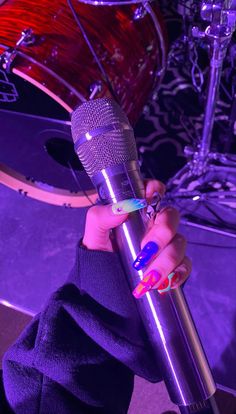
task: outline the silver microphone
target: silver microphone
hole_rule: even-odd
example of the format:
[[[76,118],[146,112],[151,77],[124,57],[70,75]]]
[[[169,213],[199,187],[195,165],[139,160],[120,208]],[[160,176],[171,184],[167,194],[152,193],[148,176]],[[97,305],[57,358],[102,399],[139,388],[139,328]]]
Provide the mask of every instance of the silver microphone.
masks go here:
[[[183,413],[191,412],[212,413],[214,411],[200,411],[209,406],[208,401],[215,392],[216,388],[210,369],[187,304],[182,289],[178,288],[161,295],[156,291],[149,292],[136,302],[138,310],[160,366],[163,378],[172,401],[181,408]],[[72,113],[72,135],[75,146],[75,150],[84,168],[97,190],[101,202],[105,204],[118,202],[125,199],[134,198],[144,198],[144,188],[139,166],[137,150],[133,130],[126,115],[116,102],[107,98],[85,102]],[[132,265],[140,250],[140,243],[145,233],[147,222],[143,211],[137,211],[130,214],[128,220],[114,231],[116,240],[123,266],[132,291],[143,277],[142,271],[137,272]]]

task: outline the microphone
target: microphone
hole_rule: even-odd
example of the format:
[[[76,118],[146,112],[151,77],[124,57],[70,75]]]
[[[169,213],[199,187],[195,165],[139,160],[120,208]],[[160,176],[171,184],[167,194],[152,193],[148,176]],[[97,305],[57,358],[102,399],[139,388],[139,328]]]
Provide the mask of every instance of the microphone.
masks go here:
[[[203,414],[219,414],[213,394],[217,390],[210,370],[208,362],[201,344],[183,292],[180,287],[161,295],[155,290],[149,292],[136,302],[138,310],[160,366],[162,375],[172,402],[178,405],[182,414],[194,413]],[[103,204],[114,203],[131,198],[145,198],[145,192],[139,166],[137,150],[133,130],[126,115],[116,102],[108,98],[103,98],[85,102],[72,113],[72,135],[75,146],[75,150],[84,168],[97,190],[100,200]],[[114,230],[115,238],[123,265],[131,290],[135,288],[143,276],[142,270],[138,272],[133,268],[132,264],[140,250],[140,244],[145,232],[148,220],[143,211],[138,210],[130,214],[126,222]]]

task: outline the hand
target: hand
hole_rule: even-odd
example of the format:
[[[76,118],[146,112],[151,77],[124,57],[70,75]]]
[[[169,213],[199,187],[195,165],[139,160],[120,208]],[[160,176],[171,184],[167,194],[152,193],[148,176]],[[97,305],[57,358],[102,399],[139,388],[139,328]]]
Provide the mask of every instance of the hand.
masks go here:
[[[148,266],[145,271],[145,275],[135,296],[139,297],[146,291],[152,288],[165,288],[165,284],[169,282],[168,277],[174,270],[178,271],[180,280],[176,282],[177,275],[171,280],[177,283],[176,287],[183,283],[191,272],[191,261],[185,255],[186,242],[183,236],[177,233],[179,221],[179,214],[174,208],[168,207],[157,214],[156,218],[150,220],[147,232],[141,244],[142,249],[149,241],[154,241],[158,246],[158,252],[151,257],[152,263],[148,262]],[[127,220],[129,214],[123,211],[118,214],[114,207],[110,205],[102,206],[98,205],[90,208],[87,213],[84,236],[82,242],[86,249],[112,252],[113,248],[110,236],[110,231]],[[164,184],[156,180],[147,180],[145,183],[145,192],[147,203],[151,203],[153,196],[157,191],[162,197],[165,190]],[[154,270],[157,271],[160,279],[153,285],[155,278],[151,280],[149,273]],[[139,290],[141,295],[137,294]]]
[[[141,297],[151,289],[158,289],[159,293],[163,293],[171,289],[179,287],[187,278],[191,272],[192,266],[190,259],[185,255],[186,243],[184,236],[177,232],[179,221],[179,213],[174,207],[166,207],[156,215],[153,225],[149,229],[141,243],[142,250],[137,257],[133,265],[136,270],[144,270],[144,275],[142,280],[133,292],[133,295],[137,298]]]

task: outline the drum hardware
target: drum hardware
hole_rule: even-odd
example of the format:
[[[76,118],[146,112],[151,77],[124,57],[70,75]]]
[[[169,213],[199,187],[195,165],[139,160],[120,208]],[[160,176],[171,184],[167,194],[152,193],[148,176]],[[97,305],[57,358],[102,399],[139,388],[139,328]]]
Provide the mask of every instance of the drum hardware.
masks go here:
[[[236,25],[236,6],[233,4],[234,9],[224,8],[225,2],[213,1],[202,2],[202,10],[204,19],[210,17],[214,20],[203,32],[197,28],[193,28],[193,35],[199,38],[204,38],[208,43],[210,47],[210,69],[208,83],[206,105],[202,134],[201,140],[197,148],[192,148],[186,147],[185,151],[185,155],[190,158],[186,165],[169,181],[167,186],[168,190],[167,199],[172,200],[181,199],[185,198],[195,202],[199,200],[211,200],[211,202],[223,204],[227,202],[228,192],[224,191],[212,192],[207,190],[207,196],[205,195],[204,188],[206,189],[207,181],[206,173],[210,172],[221,173],[219,172],[231,173],[235,173],[236,169],[236,156],[228,154],[222,154],[210,151],[216,104],[219,88],[223,63],[225,58],[228,46],[232,38]],[[236,202],[236,192],[230,191],[230,200]],[[187,197],[188,188],[193,189],[200,186],[200,191],[189,191],[189,196]],[[228,1],[225,5],[228,6]]]
[[[147,11],[147,9],[146,11],[143,5],[139,6],[138,6],[134,12],[133,18],[135,19],[133,20],[138,20],[143,18],[146,15]]]
[[[17,52],[15,48],[7,48],[7,50],[0,55],[0,65],[5,69],[7,73],[9,73],[11,69],[11,67],[14,61],[17,54]]]
[[[97,194],[92,190],[87,190],[83,192],[69,192],[60,188],[55,187],[42,182],[37,181],[30,177],[26,178],[26,177],[22,175],[17,173],[5,165],[0,164],[0,184],[5,185],[13,190],[17,191],[20,195],[33,198],[42,202],[45,202],[54,205],[66,207],[71,207],[75,208],[86,207],[90,204],[95,204],[97,199]]]
[[[15,84],[19,97],[12,106],[1,101],[0,94],[1,154],[0,179],[1,183],[21,193],[44,202],[64,206],[82,207],[95,203],[97,195],[83,169],[76,168],[69,157],[60,162],[57,150],[57,143],[63,154],[67,154],[67,144],[71,142],[69,115],[75,106],[94,97],[110,96],[111,94],[98,66],[94,64],[92,50],[96,52],[97,59],[101,64],[133,125],[137,121],[153,87],[156,72],[161,71],[166,53],[166,46],[162,15],[156,2],[151,4],[152,15],[147,11],[143,18],[134,23],[133,19],[134,11],[142,2],[127,1],[126,5],[118,0],[112,7],[105,1],[98,7],[94,7],[82,1],[73,0],[73,9],[82,24],[83,31],[79,30],[78,22],[68,8],[68,0],[59,0],[55,3],[49,0],[42,0],[39,19],[37,0],[13,0],[0,6],[0,53],[6,52],[5,74],[8,61],[9,81]],[[36,39],[43,39],[43,42],[31,42],[30,36],[26,38],[28,45],[24,49],[20,34],[25,27],[33,28]],[[51,58],[58,52],[57,61]],[[7,85],[2,84],[1,93]],[[16,38],[22,47],[16,45]],[[8,91],[13,95],[13,87]],[[19,134],[19,124],[23,133]],[[142,60],[142,67],[137,66]],[[135,95],[135,105],[132,103]]]
[[[177,7],[176,12],[181,16],[182,20],[182,31],[180,35],[172,42],[168,55],[167,60],[167,67],[179,67],[187,64],[189,59],[191,66],[191,73],[192,83],[194,88],[196,92],[201,93],[204,81],[203,72],[198,62],[199,58],[198,47],[203,46],[201,41],[197,38],[193,36],[192,31],[192,27],[197,27],[193,25],[199,24],[199,8],[200,8],[198,0],[189,0],[185,2],[178,0],[177,3]],[[201,30],[197,28],[196,30]]]
[[[150,3],[145,1],[144,6],[144,7],[149,15],[151,16],[153,21],[160,40],[161,56],[161,68],[156,72],[154,88],[155,89],[157,82],[160,85],[165,73],[167,61],[166,44],[164,39],[161,35],[162,31],[162,28],[152,7]]]
[[[197,13],[199,9],[199,1],[197,0],[193,0],[181,1],[182,0],[178,1],[178,7],[177,9],[179,14],[182,16],[186,17],[186,16],[190,17],[191,20],[196,13],[197,15]]]
[[[9,73],[11,69],[11,67],[16,56],[18,51],[19,46],[26,46],[33,45],[35,41],[35,37],[31,28],[27,28],[22,31],[19,39],[16,43],[14,47],[10,47],[4,52],[0,55],[0,63],[5,70]]]
[[[0,75],[4,79],[0,80],[0,102],[16,102],[19,97],[18,93],[14,84],[8,80],[7,76],[5,71],[1,70],[0,71]]]
[[[235,0],[227,1],[229,0],[204,0],[202,4],[201,12],[201,16],[202,20],[214,23],[218,23],[223,24],[224,22],[230,27],[234,27],[235,23],[235,18],[236,4]]]
[[[89,95],[89,99],[91,100],[94,99],[97,93],[100,93],[102,90],[102,83],[101,81],[97,81],[93,83],[89,86],[90,97]]]
[[[220,3],[215,1],[210,0],[204,0],[202,4],[201,14],[202,20],[210,22],[219,21],[220,19],[222,8]]]
[[[35,41],[35,35],[33,33],[33,29],[29,28],[27,28],[22,31],[20,39],[18,41],[17,40],[16,47],[23,46],[27,46],[32,45]]]
[[[104,81],[106,84],[110,93],[114,100],[120,103],[120,101],[117,94],[114,89],[110,80],[107,73],[106,72],[103,65],[98,56],[88,36],[79,16],[74,7],[71,0],[67,0],[67,3],[70,9],[76,23],[79,28],[88,47],[100,71]]]

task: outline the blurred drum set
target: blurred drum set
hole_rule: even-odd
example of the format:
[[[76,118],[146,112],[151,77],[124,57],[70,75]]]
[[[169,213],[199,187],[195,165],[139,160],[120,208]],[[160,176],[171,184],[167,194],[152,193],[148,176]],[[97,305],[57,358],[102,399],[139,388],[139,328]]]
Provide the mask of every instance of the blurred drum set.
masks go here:
[[[97,195],[78,160],[74,152],[70,132],[70,112],[79,104],[87,100],[107,96],[112,97],[119,102],[134,125],[140,116],[144,106],[153,93],[158,96],[158,88],[161,84],[166,69],[176,50],[168,41],[168,33],[161,7],[165,1],[119,0],[60,0],[56,2],[28,0],[7,0],[0,3],[0,116],[2,133],[0,139],[1,151],[0,182],[23,194],[48,203],[69,207],[84,207],[96,202]],[[216,172],[224,170],[234,174],[236,158],[233,154],[222,154],[211,151],[212,131],[223,63],[236,26],[236,0],[189,0],[185,2],[172,0],[173,4],[183,19],[183,36],[185,44],[201,40],[208,51],[208,85],[205,91],[205,105],[204,122],[201,140],[192,148],[186,147],[185,152],[188,162],[167,184],[169,200],[179,198],[235,202],[236,191],[204,191],[204,184],[207,180],[206,175],[209,171]],[[202,90],[203,76],[200,70],[196,73],[194,65],[192,75],[196,88]],[[197,180],[199,186],[189,185]]]

